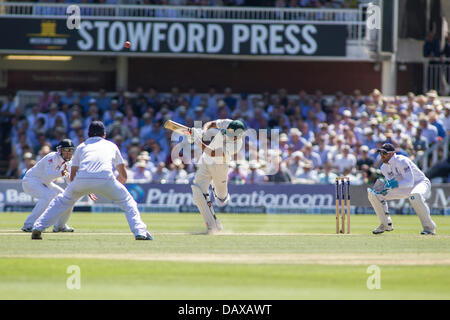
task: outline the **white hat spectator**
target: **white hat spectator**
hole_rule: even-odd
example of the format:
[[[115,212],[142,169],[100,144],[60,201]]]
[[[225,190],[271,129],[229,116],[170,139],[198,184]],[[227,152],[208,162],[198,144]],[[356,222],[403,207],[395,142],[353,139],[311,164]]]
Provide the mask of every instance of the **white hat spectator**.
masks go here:
[[[351,117],[352,113],[351,115],[351,111],[347,110],[344,110],[343,113],[344,116],[347,117]]]
[[[145,168],[147,166],[145,161],[138,161],[136,165],[137,167],[141,167]]]
[[[182,160],[178,158],[174,159],[173,162],[174,166],[178,167],[182,165]]]
[[[368,152],[369,151],[369,147],[365,145],[361,146],[360,150],[363,152]]]
[[[290,135],[293,136],[301,136],[301,131],[297,128],[291,128],[289,132]],[[320,124],[319,125],[320,127]]]
[[[250,169],[259,169],[260,167],[260,165],[258,161],[254,160],[251,161],[250,160],[248,165]]]
[[[287,142],[289,139],[286,133],[281,133],[280,136],[280,141],[283,142]]]
[[[427,97],[437,98],[438,96],[437,91],[435,90],[431,90],[426,93]]]
[[[33,157],[32,153],[31,152],[27,152],[23,155],[23,159],[32,159]]]
[[[369,135],[373,134],[373,132],[371,128],[365,128],[364,131],[364,135]]]

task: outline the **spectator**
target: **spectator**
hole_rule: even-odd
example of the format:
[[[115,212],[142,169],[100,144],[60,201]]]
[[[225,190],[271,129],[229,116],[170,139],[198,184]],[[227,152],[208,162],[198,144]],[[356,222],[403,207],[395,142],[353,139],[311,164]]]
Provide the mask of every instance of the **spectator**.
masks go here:
[[[224,92],[224,96],[222,100],[223,100],[231,112],[232,111],[235,109],[237,103],[237,99],[232,96],[232,89],[228,87],[229,88],[225,88]]]
[[[436,142],[437,140],[438,135],[438,131],[436,127],[429,124],[429,120],[427,116],[422,116],[419,120],[419,126],[422,130],[422,136],[426,138],[427,140],[428,145],[430,146]]]
[[[332,167],[330,163],[328,162],[324,164],[324,166],[323,171],[319,173],[317,181],[321,184],[334,184],[335,182],[335,180],[338,175],[333,172],[332,171]]]
[[[370,157],[369,156],[369,147],[365,145],[364,145],[360,148],[361,154],[361,155],[357,160],[356,164],[358,169],[361,170],[363,165],[368,165],[366,166],[372,167],[374,163],[373,159]]]
[[[303,158],[306,160],[312,161],[311,162],[314,168],[320,167],[322,164],[321,158],[319,154],[317,152],[313,151],[313,147],[312,143],[309,142],[302,148]]]
[[[268,179],[262,170],[260,170],[260,165],[258,161],[254,160],[250,161],[249,162],[249,171],[245,179],[245,183],[248,184],[260,184],[266,182]]]
[[[446,135],[446,131],[444,128],[443,123],[440,122],[436,113],[434,112],[432,112],[428,114],[428,116],[430,125],[436,127],[437,131],[438,139],[443,139]]]
[[[23,178],[28,170],[32,168],[36,163],[36,162],[37,161],[32,158],[32,154],[28,152],[24,156],[24,160],[25,168],[22,169],[21,172],[19,179],[23,179]]]
[[[48,90],[44,90],[43,93],[43,94],[39,99],[38,106],[37,104],[38,110],[38,112],[48,112],[48,109],[50,105],[53,101],[53,97],[50,94]]]
[[[73,89],[69,88],[70,89],[67,89],[65,94],[61,99],[61,103],[64,104],[68,104],[70,106],[74,104],[76,98],[73,92]]]
[[[156,170],[152,175],[152,182],[155,183],[167,183],[169,172],[169,171],[166,167],[165,162],[159,162],[157,166]]]
[[[107,126],[114,122],[114,120],[118,114],[122,114],[121,113],[119,110],[119,103],[117,99],[112,99],[114,100],[111,100],[110,108],[103,116],[103,122],[105,126]]]
[[[318,179],[317,174],[317,172],[313,169],[313,165],[311,161],[305,161],[303,162],[302,170],[297,172],[295,176],[295,182],[297,183],[308,184],[312,184],[316,183]]]
[[[136,165],[137,170],[133,172],[133,177],[132,181],[135,183],[150,183],[152,180],[152,175],[148,169],[147,170],[145,161],[138,161]]]
[[[422,128],[418,127],[416,130],[416,132],[412,140],[413,145],[414,149],[416,152],[421,151],[425,151],[428,147],[428,141],[422,134]]]
[[[96,100],[97,105],[101,113],[101,114],[105,114],[106,111],[109,110],[111,102],[111,100],[110,98],[106,96],[106,90],[102,88],[102,89],[99,90],[99,94]]]
[[[334,165],[339,173],[342,174],[344,173],[345,169],[352,168],[356,166],[356,159],[354,155],[350,153],[350,148],[348,145],[344,145],[342,149],[342,154],[338,154],[335,159]]]
[[[440,57],[440,46],[439,39],[433,32],[429,32],[431,33],[428,33],[427,37],[424,43],[423,50],[423,56],[427,58],[435,58]]]
[[[186,171],[184,169],[184,165],[181,159],[177,158],[178,159],[175,159],[171,165],[172,169],[170,171],[168,175],[167,182],[170,183],[183,184],[187,184],[189,183],[188,179],[188,175]]]
[[[246,180],[246,175],[243,171],[240,164],[241,163],[231,162],[230,165],[231,170],[229,171],[228,176],[228,181],[233,184],[244,184]]]
[[[283,163],[281,157],[277,157],[276,161],[275,159],[276,170],[275,174],[268,175],[268,182],[284,183],[293,182],[293,179],[294,180],[289,171],[286,167],[284,161]]]

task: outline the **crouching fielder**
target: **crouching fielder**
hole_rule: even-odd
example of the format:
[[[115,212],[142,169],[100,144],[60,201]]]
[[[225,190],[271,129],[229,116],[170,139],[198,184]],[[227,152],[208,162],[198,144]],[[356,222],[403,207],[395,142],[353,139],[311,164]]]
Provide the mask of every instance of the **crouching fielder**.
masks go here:
[[[50,205],[33,226],[31,239],[42,239],[41,234],[44,230],[55,222],[64,212],[70,208],[83,196],[92,193],[99,194],[110,200],[114,201],[118,205],[124,210],[130,228],[134,235],[136,240],[153,240],[153,238],[147,230],[146,226],[142,220],[136,203],[124,185],[127,178],[124,162],[118,147],[112,142],[105,140],[106,135],[103,123],[99,121],[93,121],[90,125],[88,131],[89,138],[77,147],[73,157],[70,178],[71,182],[64,192],[51,201]],[[113,173],[113,165],[119,173],[119,177],[116,179]]]
[[[233,158],[234,154],[242,148],[245,126],[241,120],[222,119],[205,123],[203,127],[203,133],[198,129],[193,129],[193,142],[200,146],[203,152],[198,164],[198,168],[195,174],[192,186],[193,200],[202,216],[207,227],[207,233],[211,234],[222,230],[222,225],[220,221],[216,216],[210,196],[209,188],[212,183],[215,204],[221,207],[226,205],[230,198],[227,187],[228,179],[229,163]],[[214,133],[211,143],[207,145],[202,142],[202,136],[206,136],[207,140],[212,133]]]
[[[384,232],[393,230],[392,220],[388,212],[387,201],[408,198],[409,202],[419,218],[423,228],[421,234],[426,235],[431,234],[435,234],[436,225],[432,220],[430,214],[430,210],[425,201],[430,195],[431,189],[431,184],[429,180],[419,168],[409,158],[395,153],[395,149],[392,144],[386,143],[379,150],[382,162],[381,171],[387,182],[378,191],[375,185],[374,189],[368,188],[368,197],[381,223],[379,227],[372,231],[376,235]]]
[[[32,211],[23,224],[22,231],[31,233],[33,224],[42,214],[48,206],[52,199],[63,192],[64,190],[53,182],[55,180],[60,177],[68,176],[68,172],[75,147],[70,139],[64,139],[58,144],[56,152],[52,152],[48,154],[39,161],[31,169],[27,171],[22,182],[23,191],[33,197],[39,199]],[[74,229],[66,225],[72,211],[71,207],[59,216],[54,226],[53,232],[73,232]]]

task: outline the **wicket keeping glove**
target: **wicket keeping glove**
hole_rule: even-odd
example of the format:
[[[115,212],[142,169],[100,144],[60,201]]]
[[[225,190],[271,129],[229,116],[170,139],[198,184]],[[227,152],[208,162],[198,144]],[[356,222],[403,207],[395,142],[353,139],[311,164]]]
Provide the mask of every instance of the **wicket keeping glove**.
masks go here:
[[[385,189],[393,189],[398,187],[399,186],[398,182],[394,179],[389,179],[391,180],[387,180],[385,184]]]

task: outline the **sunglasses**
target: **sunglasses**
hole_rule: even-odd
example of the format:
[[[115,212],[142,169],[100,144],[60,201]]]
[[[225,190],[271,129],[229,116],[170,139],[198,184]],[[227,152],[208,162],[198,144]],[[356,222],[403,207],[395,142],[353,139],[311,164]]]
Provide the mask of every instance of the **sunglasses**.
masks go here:
[[[380,154],[385,155],[392,153],[390,152],[384,151],[380,151]]]

